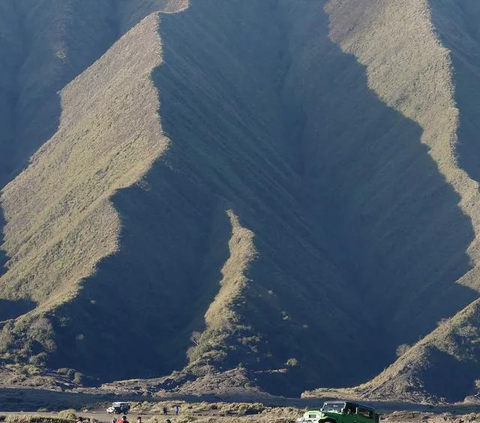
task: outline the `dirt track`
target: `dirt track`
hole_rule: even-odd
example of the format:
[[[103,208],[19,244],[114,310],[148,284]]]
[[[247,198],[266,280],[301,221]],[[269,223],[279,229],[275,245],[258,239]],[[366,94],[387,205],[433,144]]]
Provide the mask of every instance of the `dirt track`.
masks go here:
[[[178,402],[181,406],[179,417],[225,417],[225,413],[214,409],[198,409],[198,403],[247,403],[258,402],[270,407],[290,407],[286,415],[293,420],[300,416],[306,408],[318,408],[326,399],[309,399],[274,397],[262,398],[230,397],[226,398],[212,397],[174,397],[166,398],[124,397],[99,393],[73,393],[26,389],[14,389],[0,388],[0,410],[0,415],[20,414],[46,416],[55,416],[58,411],[72,408],[77,410],[77,415],[88,418],[92,418],[101,422],[111,422],[113,416],[104,412],[109,404],[114,401],[148,402],[148,404],[132,409],[128,417],[129,423],[135,423],[138,416],[142,416],[145,422],[155,415],[161,421],[165,418],[158,412],[164,406],[158,403],[165,402],[170,411],[167,417],[174,423],[176,417],[173,412],[173,405]],[[440,405],[431,405],[395,402],[369,402],[363,401],[379,410],[384,415],[384,419],[391,422],[415,421],[422,422],[428,421],[432,423],[449,421],[468,422],[480,421],[480,414],[478,420],[475,413],[480,413],[480,406],[472,404]],[[252,416],[245,416],[246,420],[251,420]],[[56,410],[49,412],[44,410]]]

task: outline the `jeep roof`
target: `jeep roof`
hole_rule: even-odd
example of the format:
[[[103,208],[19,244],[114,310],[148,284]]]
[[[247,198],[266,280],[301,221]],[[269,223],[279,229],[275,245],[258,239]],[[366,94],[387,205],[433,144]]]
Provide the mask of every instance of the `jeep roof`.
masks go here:
[[[338,412],[338,413],[342,412],[345,408],[358,408],[358,407],[372,411],[374,413],[376,413],[375,409],[371,407],[361,404],[348,401],[328,401],[323,404],[321,411],[334,412]]]

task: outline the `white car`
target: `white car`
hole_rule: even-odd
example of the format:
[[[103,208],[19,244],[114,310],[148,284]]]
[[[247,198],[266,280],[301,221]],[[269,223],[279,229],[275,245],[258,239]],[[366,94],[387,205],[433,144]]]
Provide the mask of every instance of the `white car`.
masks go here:
[[[107,413],[112,414],[128,414],[129,410],[130,410],[130,406],[128,402],[114,402],[111,406],[106,409]]]

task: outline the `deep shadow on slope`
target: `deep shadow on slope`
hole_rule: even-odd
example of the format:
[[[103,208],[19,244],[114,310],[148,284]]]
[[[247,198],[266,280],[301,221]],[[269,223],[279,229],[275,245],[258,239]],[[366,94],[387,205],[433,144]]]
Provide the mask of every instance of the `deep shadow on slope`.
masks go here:
[[[9,60],[0,60],[0,125],[1,129],[0,134],[0,184],[3,184],[6,174],[9,173],[9,163],[10,151],[12,146],[14,114],[13,114],[15,91],[15,76],[18,65],[20,45],[18,38],[18,23],[16,17],[15,3],[11,0],[2,2],[0,6],[0,37],[3,41],[0,45],[0,57],[8,57]]]
[[[361,342],[361,331],[372,327],[372,322],[359,308],[355,297],[346,287],[343,274],[338,268],[320,224],[315,223],[308,209],[302,206],[302,198],[307,195],[297,174],[285,164],[285,129],[280,108],[277,73],[286,67],[285,37],[280,24],[276,2],[255,1],[247,7],[236,1],[226,6],[216,1],[194,2],[187,13],[162,19],[161,29],[165,64],[154,76],[162,102],[162,125],[168,136],[187,154],[194,154],[195,161],[201,163],[199,174],[212,185],[212,190],[227,198],[246,227],[254,232],[258,255],[248,272],[249,283],[242,297],[232,309],[238,319],[237,325],[223,347],[227,352],[227,358],[215,363],[221,370],[241,365],[256,371],[262,387],[276,393],[298,394],[302,388],[300,384],[313,384],[320,379],[334,384],[345,378],[356,377],[361,366],[342,368],[334,359]],[[272,369],[285,368],[285,364],[291,358],[299,359],[300,367],[282,377],[283,381],[270,377]],[[205,34],[205,25],[199,26],[217,13],[225,18]],[[356,348],[356,358],[367,367],[371,365],[366,348]],[[338,340],[332,328],[342,328],[346,338]],[[319,348],[318,339],[322,336],[330,348]],[[194,48],[197,39],[209,41]],[[226,52],[214,56],[211,51]],[[219,30],[223,36],[214,36]]]
[[[20,300],[16,301],[10,300],[4,300],[0,299],[0,322],[11,319],[13,319],[34,309],[36,305],[34,302],[26,300]]]
[[[427,363],[421,375],[425,391],[436,396],[438,398],[445,398],[452,403],[457,403],[463,401],[467,395],[471,394],[474,387],[474,382],[472,379],[472,373],[473,367],[470,363],[456,359],[456,358],[434,347],[430,347],[427,351]]]
[[[16,91],[14,95],[14,142],[12,148],[10,180],[14,178],[27,164],[30,157],[40,146],[54,135],[58,128],[61,111],[59,91],[100,57],[115,41],[118,34],[115,25],[110,18],[114,13],[114,4],[110,1],[100,3],[90,0],[81,2],[75,1],[66,2],[52,1],[38,5],[33,0],[19,0],[15,7],[19,23],[17,37],[20,41],[21,48],[20,52],[21,56],[13,83]]]
[[[155,165],[144,180],[136,186],[119,191],[113,200],[123,222],[119,253],[100,262],[96,274],[84,282],[81,294],[72,302],[57,311],[58,356],[51,361],[55,367],[70,366],[105,380],[138,377],[149,377],[170,372],[186,365],[186,350],[190,345],[189,336],[195,330],[202,330],[202,317],[218,289],[218,282],[221,278],[220,270],[228,256],[228,241],[231,233],[227,215],[218,200],[208,192],[188,169],[179,170],[174,157],[169,156]]]
[[[400,343],[415,341],[433,329],[441,316],[450,316],[478,296],[473,292],[454,283],[471,268],[466,251],[474,236],[471,222],[458,207],[459,197],[445,181],[421,140],[422,130],[417,124],[385,105],[368,86],[365,68],[352,56],[345,53],[329,39],[329,22],[321,4],[300,3],[288,9],[292,34],[290,48],[303,58],[292,67],[285,86],[285,98],[304,110],[306,123],[303,133],[305,180],[312,192],[311,205],[317,209],[319,218],[325,222],[331,239],[336,245],[339,258],[350,271],[351,286],[377,318],[378,332],[390,351],[389,360],[379,359],[377,370],[393,359],[395,347]],[[446,292],[451,300],[438,304]]]
[[[468,174],[471,179],[480,182],[480,111],[478,103],[478,94],[480,90],[480,33],[478,23],[480,19],[480,3],[469,0],[462,0],[454,3],[432,3],[432,18],[444,45],[450,50],[453,67],[452,75],[455,86],[455,98],[460,114],[460,127],[458,132],[459,142],[457,149],[459,164]]]

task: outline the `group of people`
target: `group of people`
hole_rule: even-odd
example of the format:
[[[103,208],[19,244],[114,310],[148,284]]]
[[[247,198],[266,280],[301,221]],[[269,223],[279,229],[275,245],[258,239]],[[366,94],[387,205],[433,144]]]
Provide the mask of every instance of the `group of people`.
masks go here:
[[[179,413],[179,406],[177,405],[174,406],[175,415],[178,415]],[[163,409],[163,415],[167,415],[168,413],[168,408],[164,406]]]
[[[125,414],[121,418],[117,419],[118,418],[113,418],[110,423],[129,423]],[[175,415],[179,415],[179,406],[175,404],[174,409]],[[168,409],[167,407],[163,407],[162,412],[163,410],[163,415],[168,415]],[[79,416],[76,423],[85,423],[83,418]],[[143,423],[142,418],[143,417],[139,416],[138,415],[136,423]],[[165,423],[171,423],[171,421],[167,419]]]
[[[113,418],[111,422],[112,423],[129,423],[125,414],[119,419]],[[175,415],[179,415],[179,406],[175,404],[174,409]],[[162,412],[163,410],[163,415],[168,415],[168,409],[167,407],[163,407]],[[142,418],[143,417],[139,416],[136,423],[144,423],[142,422]],[[170,423],[170,420],[166,420],[166,423]]]

